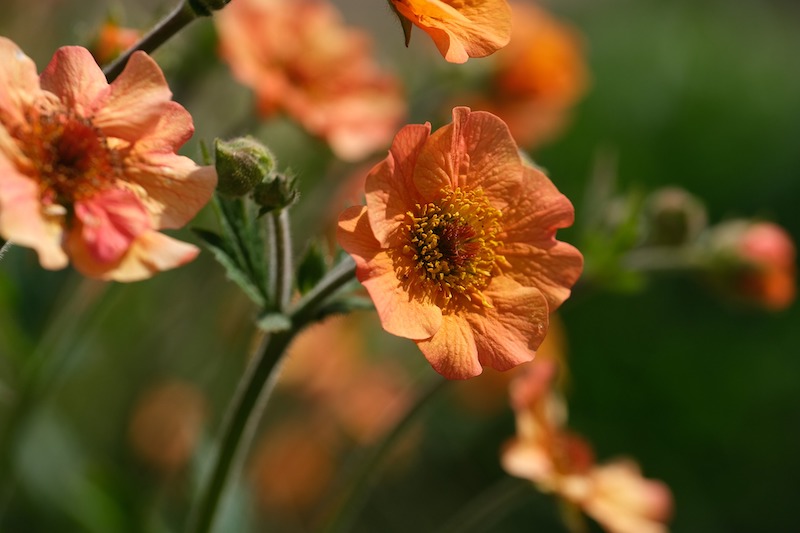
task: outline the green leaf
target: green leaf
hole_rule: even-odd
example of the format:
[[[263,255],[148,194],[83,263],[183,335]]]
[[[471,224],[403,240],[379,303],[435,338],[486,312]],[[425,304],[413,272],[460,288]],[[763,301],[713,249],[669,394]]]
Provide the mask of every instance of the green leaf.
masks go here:
[[[298,267],[297,274],[297,286],[302,295],[312,288],[320,281],[327,271],[327,266],[325,258],[319,246],[312,243]]]
[[[201,240],[206,247],[213,253],[217,261],[225,268],[227,276],[230,280],[236,283],[254,303],[261,307],[266,306],[266,301],[264,296],[257,286],[253,283],[248,273],[241,266],[235,250],[227,239],[211,231],[195,228],[192,230]]]
[[[290,329],[292,325],[290,318],[286,315],[279,313],[270,312],[259,317],[256,323],[257,327],[263,331],[271,333],[286,331]]]

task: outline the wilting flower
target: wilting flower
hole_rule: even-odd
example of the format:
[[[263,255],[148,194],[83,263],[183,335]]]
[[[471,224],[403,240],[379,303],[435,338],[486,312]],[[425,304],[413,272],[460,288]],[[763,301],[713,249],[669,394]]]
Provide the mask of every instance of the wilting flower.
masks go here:
[[[214,17],[219,31],[221,52],[238,80],[255,90],[259,111],[263,116],[270,116],[279,111],[285,112],[311,133],[325,139],[339,158],[356,161],[387,145],[405,112],[405,104],[397,81],[379,68],[370,54],[370,43],[365,33],[344,26],[336,9],[325,0],[236,0]]]
[[[390,0],[391,4],[399,15],[428,33],[445,59],[454,63],[464,63],[471,57],[486,57],[508,44],[511,34],[511,11],[506,0]]]
[[[668,487],[661,482],[643,478],[637,465],[630,460],[622,459],[595,465],[591,448],[586,441],[566,429],[566,405],[552,385],[559,368],[557,360],[545,359],[527,364],[524,372],[515,378],[510,389],[512,405],[515,411],[517,424],[517,435],[506,444],[501,457],[503,467],[509,474],[532,481],[540,490],[551,492],[582,509],[611,533],[664,533],[668,530],[664,524],[671,514],[672,500]]]
[[[556,19],[542,8],[530,4],[514,3],[512,7],[514,18],[513,32],[509,44],[493,57],[495,64],[489,83],[488,94],[472,106],[495,113],[508,124],[513,136],[521,146],[531,147],[550,140],[561,131],[567,120],[570,110],[584,93],[589,82],[580,37],[576,30]]]
[[[405,126],[396,136],[387,158],[372,170],[366,180],[366,206],[354,206],[344,211],[339,218],[339,242],[356,260],[357,276],[372,297],[385,331],[414,340],[437,372],[449,378],[466,378],[481,374],[482,364],[502,371],[532,359],[547,330],[549,314],[567,298],[582,269],[582,255],[572,246],[555,240],[556,229],[570,226],[575,215],[571,204],[542,172],[524,164],[505,124],[494,115],[461,107],[453,110],[453,123],[430,134],[430,124]]]
[[[13,42],[0,37],[0,237],[36,249],[43,268],[58,269],[65,267],[70,259],[78,270],[92,277],[129,281],[145,278],[193,259],[199,251],[196,247],[170,238],[156,230],[183,226],[210,198],[217,180],[213,170],[174,153],[194,132],[191,118],[184,108],[171,100],[171,93],[157,64],[143,52],[134,54],[121,75],[110,86],[87,50],[79,47],[60,48],[39,78],[34,64]]]
[[[794,301],[796,292],[796,248],[791,238],[784,229],[774,223],[734,220],[719,225],[711,231],[710,240],[714,256],[713,271],[718,277],[717,281],[724,290],[773,310],[780,310],[786,308]]]

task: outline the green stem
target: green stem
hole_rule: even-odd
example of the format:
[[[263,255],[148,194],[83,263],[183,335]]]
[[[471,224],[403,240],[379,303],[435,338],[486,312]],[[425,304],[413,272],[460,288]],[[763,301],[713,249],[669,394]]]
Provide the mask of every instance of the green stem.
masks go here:
[[[186,0],[181,3],[135,44],[103,69],[103,71],[109,82],[113,81],[123,70],[128,61],[134,52],[141,50],[147,53],[151,53],[194,20],[200,16],[192,6],[190,0]]]
[[[669,272],[683,272],[697,270],[702,267],[702,260],[695,251],[690,248],[683,247],[681,248],[656,246],[642,248],[630,251],[622,257],[622,264],[624,268],[644,273]]]
[[[439,529],[437,533],[466,533],[472,531],[493,531],[496,524],[511,510],[515,508],[525,499],[529,498],[534,491],[529,481],[511,477],[505,477],[474,498]]]
[[[272,274],[272,292],[277,310],[281,312],[285,311],[291,298],[294,275],[290,222],[287,209],[281,209],[270,213],[272,236],[273,257]]]
[[[350,258],[336,266],[312,291],[289,311],[292,326],[289,330],[267,335],[259,346],[253,361],[240,381],[222,424],[222,438],[209,481],[189,515],[187,531],[193,533],[207,533],[211,531],[224,490],[241,450],[246,448],[252,437],[278,375],[279,364],[286,349],[295,335],[314,319],[317,309],[330,296],[354,278],[354,268]]]
[[[5,241],[1,239],[0,240],[0,252],[0,260],[2,260],[7,251],[11,248],[13,243],[10,241]]]
[[[421,395],[414,406],[409,409],[402,420],[372,449],[348,484],[345,488],[323,530],[327,533],[346,531],[350,528],[367,501],[369,490],[373,485],[380,468],[387,456],[399,439],[417,420],[424,409],[437,394],[442,390],[448,381],[437,378]]]

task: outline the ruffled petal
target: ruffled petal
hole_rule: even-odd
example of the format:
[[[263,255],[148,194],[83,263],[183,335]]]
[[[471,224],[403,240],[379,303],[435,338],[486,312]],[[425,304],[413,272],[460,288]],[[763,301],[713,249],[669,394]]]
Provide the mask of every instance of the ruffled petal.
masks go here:
[[[28,107],[41,91],[36,66],[32,60],[24,54],[18,46],[7,38],[0,37],[0,127],[21,123],[25,120],[23,112],[24,108]]]
[[[67,242],[70,256],[76,269],[86,276],[102,279],[123,282],[137,281],[149,278],[160,272],[178,267],[191,261],[201,252],[196,246],[177,240],[155,231],[146,231],[138,236],[128,249],[126,254],[116,262],[111,264],[97,262],[81,238],[75,238],[77,232],[72,232]]]
[[[151,216],[156,229],[179,228],[186,224],[210,199],[217,184],[217,175],[215,169],[210,166],[201,167],[186,157],[168,153],[161,153],[142,155],[134,152],[125,162],[125,176],[126,180],[141,187],[144,191],[142,200]]]
[[[555,240],[548,249],[525,243],[511,243],[505,245],[497,251],[503,256],[510,266],[505,274],[510,278],[527,287],[536,287],[546,297],[550,311],[555,311],[571,294],[571,288],[581,275],[583,268],[583,256],[576,248],[569,244]]]
[[[80,114],[86,117],[91,116],[103,103],[108,94],[108,83],[100,68],[87,49],[76,46],[65,46],[57,50],[51,60],[42,73],[40,79],[42,88],[58,96],[66,107],[74,109]]]
[[[483,294],[490,300],[492,307],[480,309],[480,312],[472,312],[464,315],[471,326],[477,347],[479,360],[482,365],[503,371],[532,360],[548,329],[549,317],[547,301],[538,288],[524,287],[504,277],[495,277]]]
[[[380,243],[388,243],[390,236],[406,222],[406,213],[419,201],[412,179],[419,154],[430,134],[430,123],[423,125],[408,125],[400,130],[393,141],[389,155],[386,159],[374,167],[367,177],[365,187],[370,224],[375,237]]]
[[[68,264],[68,259],[61,246],[63,220],[61,216],[46,216],[42,211],[42,207],[39,197],[39,187],[36,182],[19,174],[4,157],[0,156],[0,236],[17,244],[35,249],[43,268],[54,270],[63,268]]]
[[[140,235],[151,228],[149,215],[139,199],[130,191],[123,189],[108,189],[79,202],[74,205],[76,218],[79,222],[81,238],[93,260],[99,263],[108,264],[117,262],[128,250],[133,242]]]
[[[524,242],[546,247],[555,242],[555,233],[557,229],[569,227],[574,221],[574,209],[568,198],[559,192],[550,179],[539,170],[525,166],[520,189],[513,201],[503,213],[503,227],[504,231],[502,238],[504,242]]]
[[[470,325],[463,316],[453,314],[443,315],[440,329],[431,338],[416,341],[418,346],[433,368],[440,374],[448,379],[467,379],[481,374],[482,367],[478,359],[478,352]]]
[[[382,249],[372,233],[367,214],[367,208],[363,206],[355,206],[347,209],[340,215],[337,235],[340,244],[355,260],[357,268],[356,275],[367,290],[374,303],[384,329],[391,334],[412,339],[427,339],[439,331],[442,321],[442,311],[433,304],[415,297],[405,289],[396,275],[392,261],[386,250]]]
[[[182,145],[194,133],[190,115],[178,104],[171,101],[172,95],[160,67],[146,53],[139,51],[132,55],[125,68],[118,78],[110,85],[108,97],[93,119],[94,124],[101,129],[106,136],[135,141],[153,132],[160,137],[175,138],[168,143],[173,149]],[[156,127],[168,125],[166,130],[159,132]]]

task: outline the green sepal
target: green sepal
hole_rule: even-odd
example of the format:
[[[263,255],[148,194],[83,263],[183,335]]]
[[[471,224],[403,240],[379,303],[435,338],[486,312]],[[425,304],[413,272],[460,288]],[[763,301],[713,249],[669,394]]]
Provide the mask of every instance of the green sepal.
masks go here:
[[[297,275],[297,286],[302,295],[304,294],[315,286],[323,277],[327,271],[327,266],[325,258],[319,247],[312,243],[298,266]]]

